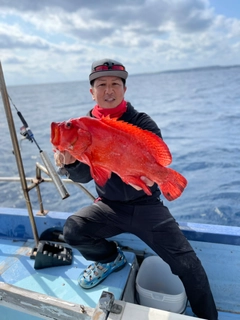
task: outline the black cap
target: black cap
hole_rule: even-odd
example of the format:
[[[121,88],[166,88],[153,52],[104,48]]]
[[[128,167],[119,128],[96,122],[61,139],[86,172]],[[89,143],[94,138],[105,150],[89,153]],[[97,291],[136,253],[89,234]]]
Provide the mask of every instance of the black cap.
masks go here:
[[[89,76],[90,83],[94,80],[100,77],[107,76],[114,76],[119,77],[125,80],[128,76],[128,72],[126,71],[124,66],[119,62],[115,60],[109,59],[101,59],[103,60],[99,60],[92,63],[91,72]],[[101,66],[106,66],[109,68],[105,70],[96,70],[95,68],[99,67]],[[119,66],[119,70],[115,67],[115,70],[113,66]],[[121,69],[122,67],[122,71]]]

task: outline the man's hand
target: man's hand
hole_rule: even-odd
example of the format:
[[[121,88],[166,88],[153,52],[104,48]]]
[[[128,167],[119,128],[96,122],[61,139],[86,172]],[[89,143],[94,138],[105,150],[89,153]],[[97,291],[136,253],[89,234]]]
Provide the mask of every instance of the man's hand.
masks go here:
[[[144,176],[141,176],[140,178],[147,186],[152,187],[154,183],[153,181]],[[139,191],[143,189],[142,188],[133,184],[130,184],[132,187]]]
[[[63,152],[58,151],[54,153],[54,157],[56,166],[62,167],[62,166],[66,164],[67,165],[75,162],[77,160],[67,151],[61,151]]]

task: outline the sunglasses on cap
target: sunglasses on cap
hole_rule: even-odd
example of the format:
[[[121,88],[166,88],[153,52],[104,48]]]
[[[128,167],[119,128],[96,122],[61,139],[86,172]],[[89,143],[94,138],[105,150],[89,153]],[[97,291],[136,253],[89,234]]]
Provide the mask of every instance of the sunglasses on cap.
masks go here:
[[[105,65],[101,65],[94,67],[94,71],[103,71],[112,70],[125,71],[125,67],[121,65],[109,65],[103,64]]]

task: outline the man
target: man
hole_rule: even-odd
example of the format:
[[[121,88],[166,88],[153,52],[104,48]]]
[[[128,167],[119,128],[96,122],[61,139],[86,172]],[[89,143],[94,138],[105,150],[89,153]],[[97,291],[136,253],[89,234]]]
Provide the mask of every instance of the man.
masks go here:
[[[189,243],[180,230],[175,220],[160,199],[160,188],[146,177],[140,177],[151,189],[152,195],[148,196],[139,187],[125,184],[117,174],[112,173],[111,177],[103,187],[96,184],[96,188],[99,198],[91,205],[80,210],[68,218],[64,227],[64,238],[72,247],[77,248],[87,260],[96,261],[80,274],[78,281],[81,286],[86,289],[94,287],[106,278],[109,274],[122,268],[126,262],[125,256],[115,243],[105,239],[121,233],[128,232],[136,235],[141,239],[169,265],[173,273],[179,276],[184,286],[193,311],[199,317],[210,320],[217,320],[217,312],[206,274],[198,258]],[[91,86],[90,92],[96,103],[95,107],[89,112],[88,116],[98,118],[109,116],[138,126],[145,130],[151,131],[162,138],[160,130],[156,124],[147,114],[138,112],[130,103],[123,100],[126,89],[125,84],[128,74],[124,67],[121,63],[111,59],[104,59],[93,63],[89,78]],[[79,162],[66,152],[56,154],[56,161],[58,165],[63,165],[68,174],[69,178],[76,182],[85,183],[92,179],[88,165]]]

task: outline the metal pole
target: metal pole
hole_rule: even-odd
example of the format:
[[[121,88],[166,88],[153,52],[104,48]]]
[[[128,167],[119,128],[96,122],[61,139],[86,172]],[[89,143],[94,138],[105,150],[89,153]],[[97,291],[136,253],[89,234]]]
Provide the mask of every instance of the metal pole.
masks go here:
[[[47,154],[43,151],[41,149],[40,154],[40,155],[45,165],[49,175],[52,179],[56,187],[62,198],[63,199],[64,199],[70,196],[68,192],[63,184],[62,180],[61,180],[51,162],[48,158]]]
[[[18,141],[16,136],[16,132],[14,123],[12,115],[11,108],[5,83],[2,67],[1,62],[0,63],[0,89],[4,106],[7,119],[10,133],[13,146],[14,153],[17,165],[20,178],[23,192],[27,207],[31,225],[34,238],[37,246],[39,242],[39,238],[32,209],[32,208],[28,191],[25,173],[20,152]]]

